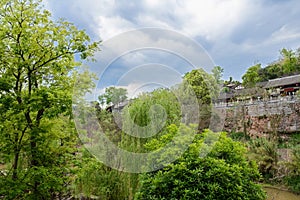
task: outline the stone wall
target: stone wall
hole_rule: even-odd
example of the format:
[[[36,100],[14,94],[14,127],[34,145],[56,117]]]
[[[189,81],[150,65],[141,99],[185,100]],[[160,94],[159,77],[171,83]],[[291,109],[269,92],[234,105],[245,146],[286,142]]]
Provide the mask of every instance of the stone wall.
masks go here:
[[[223,128],[224,131],[231,132],[231,131],[238,132],[242,132],[246,131],[250,136],[257,136],[259,137],[265,134],[270,133],[280,132],[289,133],[293,132],[300,131],[300,100],[295,100],[293,101],[269,101],[257,102],[254,104],[247,104],[239,103],[234,106],[226,107],[215,107],[216,112],[220,112],[225,113],[224,117],[225,117]]]

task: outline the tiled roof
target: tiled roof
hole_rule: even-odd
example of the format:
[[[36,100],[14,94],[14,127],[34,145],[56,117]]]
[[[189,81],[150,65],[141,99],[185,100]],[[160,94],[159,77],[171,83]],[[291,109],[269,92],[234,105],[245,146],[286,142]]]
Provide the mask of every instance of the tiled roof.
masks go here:
[[[267,81],[263,81],[265,82],[260,82],[256,83],[256,87],[264,88],[263,87],[269,82]]]
[[[281,86],[290,85],[298,83],[300,83],[300,74],[299,74],[297,75],[296,75],[285,77],[269,80],[265,86],[263,87],[266,88],[271,88]]]
[[[230,99],[235,96],[234,95],[233,93],[227,93],[223,92],[219,94],[218,99],[221,100]]]
[[[251,96],[254,97],[260,97],[264,95],[264,89],[257,87],[253,88],[249,88],[237,90],[233,90],[227,93],[224,92],[219,94],[218,98],[219,100],[232,99],[230,98],[245,97]]]

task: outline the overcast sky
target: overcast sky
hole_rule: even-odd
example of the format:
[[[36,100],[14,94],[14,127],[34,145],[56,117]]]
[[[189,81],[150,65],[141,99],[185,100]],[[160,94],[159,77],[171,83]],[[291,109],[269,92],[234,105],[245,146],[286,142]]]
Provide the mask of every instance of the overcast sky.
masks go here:
[[[138,0],[134,1],[120,0],[48,0],[45,7],[52,12],[54,18],[62,17],[83,29],[95,40],[101,39],[104,43],[124,32],[147,27],[163,28],[169,30],[173,30],[199,43],[204,49],[199,55],[205,51],[214,64],[224,68],[224,78],[227,79],[231,76],[235,79],[239,80],[248,67],[256,63],[262,63],[263,66],[278,59],[280,49],[284,48],[293,49],[300,47],[300,0],[294,0],[171,0]],[[121,77],[125,80],[124,75],[141,65],[145,71],[148,67],[153,69],[145,73],[137,73],[142,75],[154,73],[155,77],[162,75],[170,75],[164,79],[179,77],[190,69],[185,61],[178,61],[173,57],[164,53],[155,56],[152,51],[140,51],[127,54],[120,59],[124,62],[115,62],[113,67],[109,69],[113,74],[107,74],[101,86],[116,84],[112,80],[114,75],[119,84]],[[123,82],[124,86],[139,84],[138,80],[130,82]],[[159,71],[155,72],[155,66],[148,63],[159,63]],[[161,69],[173,68],[174,75]],[[179,43],[170,48],[179,47]],[[135,72],[132,77],[138,77]],[[118,44],[113,47],[118,48]],[[152,81],[156,83],[157,79]]]

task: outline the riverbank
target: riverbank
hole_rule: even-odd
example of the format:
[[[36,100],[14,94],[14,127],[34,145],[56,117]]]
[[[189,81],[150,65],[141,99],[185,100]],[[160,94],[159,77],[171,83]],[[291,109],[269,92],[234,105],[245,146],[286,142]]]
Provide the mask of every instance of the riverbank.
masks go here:
[[[264,190],[267,192],[267,196],[268,196],[267,200],[300,200],[300,195],[296,195],[296,194],[289,191],[274,187],[264,186]]]

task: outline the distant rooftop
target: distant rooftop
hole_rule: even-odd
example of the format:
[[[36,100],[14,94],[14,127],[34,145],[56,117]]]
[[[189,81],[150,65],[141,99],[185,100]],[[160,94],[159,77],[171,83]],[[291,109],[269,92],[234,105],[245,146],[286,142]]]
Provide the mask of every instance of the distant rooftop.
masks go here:
[[[268,81],[264,87],[265,88],[271,88],[280,86],[296,84],[296,83],[300,83],[300,74],[299,74],[297,75],[296,75],[285,77],[273,79]]]

